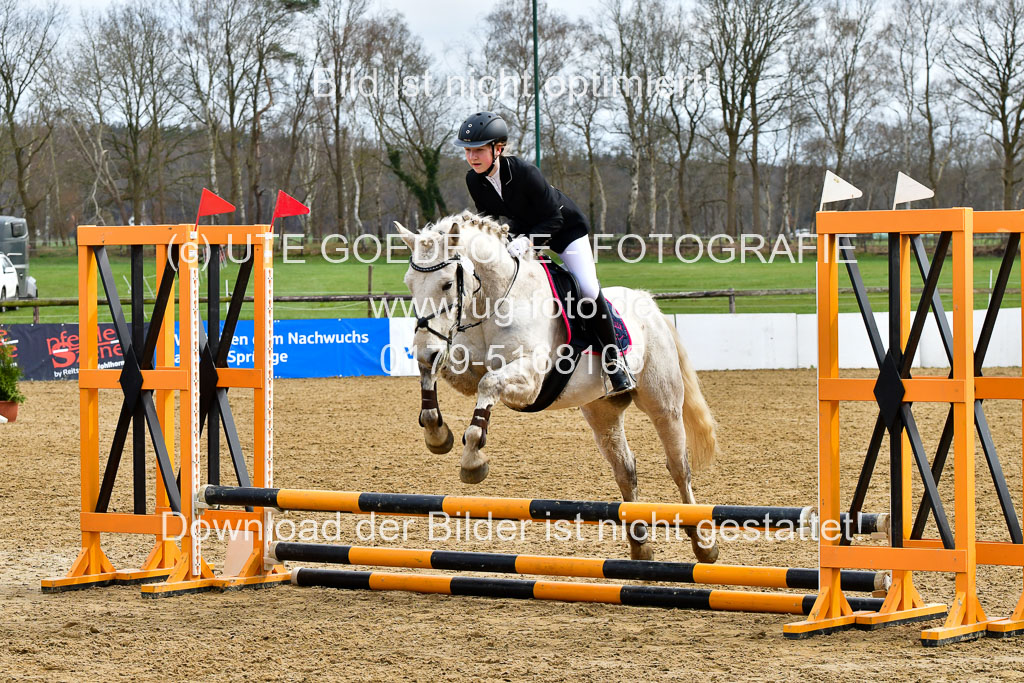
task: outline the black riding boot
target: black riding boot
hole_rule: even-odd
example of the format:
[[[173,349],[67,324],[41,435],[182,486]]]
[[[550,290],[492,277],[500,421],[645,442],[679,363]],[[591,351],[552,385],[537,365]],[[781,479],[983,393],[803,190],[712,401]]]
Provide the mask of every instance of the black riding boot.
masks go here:
[[[635,389],[636,384],[625,360],[621,355],[617,345],[614,327],[608,301],[601,292],[596,301],[596,314],[594,320],[594,329],[602,349],[602,356],[603,368],[607,375],[611,385],[611,390],[605,396],[609,397],[619,395]]]

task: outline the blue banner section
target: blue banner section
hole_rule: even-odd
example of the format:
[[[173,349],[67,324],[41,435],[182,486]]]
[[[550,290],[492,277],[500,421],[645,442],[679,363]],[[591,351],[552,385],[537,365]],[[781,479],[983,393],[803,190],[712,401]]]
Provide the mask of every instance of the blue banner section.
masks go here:
[[[386,375],[388,362],[387,353],[390,332],[388,319],[315,319],[311,320],[281,320],[274,323],[273,365],[275,378],[297,378]],[[228,356],[228,368],[252,368],[254,356],[254,321],[238,321]],[[177,357],[178,334],[175,339]]]
[[[388,319],[321,319],[317,320],[283,320],[274,322],[274,376],[284,378],[301,378],[346,376],[387,375],[390,368],[390,327]],[[27,380],[78,379],[78,325],[0,325],[0,343],[9,344]],[[235,368],[253,367],[254,353],[253,321],[238,321],[228,358],[228,366]],[[100,324],[99,329],[100,368],[119,368],[124,363],[112,324]],[[175,331],[175,358],[178,363],[178,335]]]
[[[345,376],[385,375],[388,361],[385,357],[390,335],[389,325],[387,319],[320,319],[316,320],[283,320],[274,322],[274,376],[280,378],[299,378]],[[254,355],[253,321],[238,321],[228,358],[228,367],[252,367]]]

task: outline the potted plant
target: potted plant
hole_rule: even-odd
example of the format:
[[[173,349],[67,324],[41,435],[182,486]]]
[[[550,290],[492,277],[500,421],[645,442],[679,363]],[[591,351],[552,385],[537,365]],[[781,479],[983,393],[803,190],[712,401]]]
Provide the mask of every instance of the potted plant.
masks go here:
[[[19,405],[25,401],[25,396],[18,390],[18,381],[21,375],[21,370],[14,361],[9,346],[0,343],[0,415],[6,418],[8,422],[14,422],[17,416]]]

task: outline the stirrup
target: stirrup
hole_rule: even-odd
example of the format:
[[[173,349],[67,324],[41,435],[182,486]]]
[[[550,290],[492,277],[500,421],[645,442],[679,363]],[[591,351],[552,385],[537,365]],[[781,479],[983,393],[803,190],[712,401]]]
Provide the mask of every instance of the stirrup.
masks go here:
[[[606,390],[605,398],[618,396],[633,391],[636,387],[636,382],[625,359],[620,356],[615,361],[616,369],[610,373],[606,373],[608,380],[611,385],[611,389]]]

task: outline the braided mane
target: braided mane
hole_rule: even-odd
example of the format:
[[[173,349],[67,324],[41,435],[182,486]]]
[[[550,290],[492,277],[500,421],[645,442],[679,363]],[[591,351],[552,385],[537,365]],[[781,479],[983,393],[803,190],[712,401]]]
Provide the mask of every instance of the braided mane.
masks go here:
[[[447,232],[441,230],[441,226],[447,227],[452,224],[473,228],[484,234],[490,235],[501,242],[508,240],[509,232],[509,226],[498,222],[491,218],[465,209],[461,213],[448,216],[426,226],[420,231],[421,236],[431,233]],[[520,259],[532,259],[534,255],[531,249]]]

